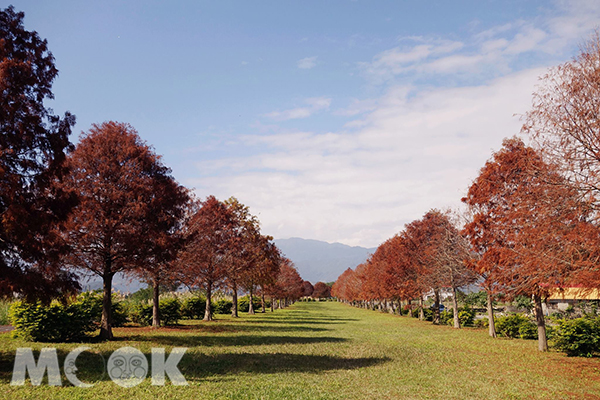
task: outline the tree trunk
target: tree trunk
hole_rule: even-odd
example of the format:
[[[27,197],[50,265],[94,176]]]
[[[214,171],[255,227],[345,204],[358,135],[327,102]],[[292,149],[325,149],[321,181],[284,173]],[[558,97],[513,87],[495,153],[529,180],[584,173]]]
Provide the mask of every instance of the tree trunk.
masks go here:
[[[232,317],[237,318],[239,317],[238,312],[238,301],[237,286],[234,282],[233,284],[232,291],[232,308],[231,313],[232,311]]]
[[[212,314],[211,300],[212,294],[212,284],[208,282],[206,292],[206,302],[205,315],[203,319],[205,321],[213,321]]]
[[[423,301],[422,294],[419,299],[419,320],[423,321],[425,319],[423,307]]]
[[[249,308],[248,313],[249,315],[253,315],[255,314],[253,304],[253,288],[251,285],[249,292]]]
[[[160,328],[160,321],[159,298],[159,278],[155,277],[153,280],[153,305],[152,328]]]
[[[99,336],[100,340],[113,340],[112,325],[112,284],[113,272],[111,272],[111,262],[107,260],[103,277],[103,300],[102,307],[101,324]]]
[[[494,313],[493,306],[493,299],[492,295],[488,290],[487,295],[487,309],[489,324],[489,336],[495,338],[497,337],[495,327]]]
[[[261,290],[261,308],[262,308],[261,312],[264,313],[266,312],[266,308],[265,295],[263,290]]]
[[[283,308],[282,303],[283,305],[282,300],[283,299],[279,299],[279,309],[282,309]]]
[[[452,298],[453,304],[453,316],[454,328],[456,329],[460,329],[460,322],[458,314],[457,292],[457,291],[455,287],[452,288],[453,294],[453,300]]]
[[[538,350],[544,352],[548,350],[548,347],[546,333],[545,321],[543,313],[541,297],[536,295],[534,297],[535,314],[538,330]]]
[[[440,298],[439,289],[434,289],[434,301],[433,320],[433,324],[439,325],[440,321]]]
[[[274,312],[274,302],[275,302],[273,298],[271,296],[270,301],[270,306],[271,312]]]

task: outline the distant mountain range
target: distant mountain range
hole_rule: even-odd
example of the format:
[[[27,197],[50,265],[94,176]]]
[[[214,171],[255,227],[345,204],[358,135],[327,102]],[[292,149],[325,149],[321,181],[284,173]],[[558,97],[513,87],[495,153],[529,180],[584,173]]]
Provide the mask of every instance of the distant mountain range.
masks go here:
[[[326,282],[331,282],[336,280],[338,276],[348,268],[354,268],[365,261],[376,249],[356,246],[353,247],[338,243],[331,243],[315,240],[296,238],[288,239],[274,239],[275,243],[285,256],[293,261],[303,279],[309,281],[314,284],[319,281]]]
[[[293,261],[303,279],[315,283],[320,281],[325,282],[331,282],[336,280],[338,276],[348,268],[354,268],[365,261],[376,249],[357,246],[353,247],[338,243],[330,243],[322,241],[296,238],[288,239],[274,239],[275,243],[285,256]],[[113,278],[113,289],[125,293],[132,293],[148,285],[135,278],[129,278],[120,273]],[[82,287],[87,290],[102,289],[102,280],[96,276],[81,280]]]
[[[112,287],[114,290],[123,293],[133,293],[142,288],[148,287],[147,285],[136,278],[132,277],[131,278],[126,276],[122,273],[117,273],[113,278]],[[96,275],[91,275],[86,277],[81,277],[80,282],[81,286],[84,291],[103,289],[103,282],[101,278]]]

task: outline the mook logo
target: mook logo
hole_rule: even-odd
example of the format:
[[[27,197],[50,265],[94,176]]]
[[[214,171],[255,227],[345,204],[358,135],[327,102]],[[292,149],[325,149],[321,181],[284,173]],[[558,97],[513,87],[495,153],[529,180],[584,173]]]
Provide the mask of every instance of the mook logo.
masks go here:
[[[48,378],[48,384],[52,386],[61,386],[62,382],[56,348],[42,348],[36,364],[32,348],[17,348],[11,383],[11,385],[24,386],[27,373],[33,386],[40,386],[46,371]],[[138,385],[146,379],[149,371],[148,358],[139,350],[132,347],[123,347],[113,352],[106,363],[102,360],[103,368],[113,382],[122,387],[130,388]],[[165,361],[165,348],[152,348],[151,357],[151,384],[157,386],[165,386],[165,375],[167,375],[173,385],[184,386],[188,384],[185,378],[178,369],[177,365],[187,350],[187,348],[175,347]],[[82,382],[77,376],[77,356],[91,348],[87,347],[78,347],[69,353],[64,360],[63,369],[65,376],[73,386],[88,388],[96,384]]]

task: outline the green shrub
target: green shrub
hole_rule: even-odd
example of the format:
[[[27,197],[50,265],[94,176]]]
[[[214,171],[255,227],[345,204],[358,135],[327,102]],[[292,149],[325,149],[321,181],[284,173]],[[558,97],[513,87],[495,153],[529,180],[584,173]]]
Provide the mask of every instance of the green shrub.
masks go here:
[[[468,307],[464,307],[461,309],[459,309],[458,316],[460,323],[460,325],[464,327],[468,327],[473,326],[474,322],[475,315],[475,311]]]
[[[146,303],[138,303],[131,307],[130,315],[130,319],[135,323],[142,326],[148,326],[152,324],[153,305]]]
[[[238,311],[241,312],[248,312],[249,310],[249,297],[247,294],[246,296],[240,297],[238,300]],[[253,302],[252,300],[254,310],[257,311],[261,306],[261,301],[259,297],[255,296],[253,296]]]
[[[221,299],[214,304],[214,308],[213,309],[214,313],[219,314],[229,314],[231,313],[232,305],[232,301],[230,300],[225,299]]]
[[[519,328],[519,336],[522,340],[523,339],[533,340],[538,338],[538,328],[536,324],[530,321],[521,324]]]
[[[78,295],[77,299],[91,309],[90,311],[94,318],[99,324],[101,320],[103,297],[103,293],[100,291],[91,291],[87,292],[84,292]],[[123,302],[117,300],[115,293],[113,294],[111,304],[112,326],[115,327],[120,327],[125,325],[128,321],[128,313]]]
[[[99,327],[101,319],[102,307],[102,293],[94,292],[83,292],[75,300],[65,304],[54,302],[47,306],[40,303],[27,303],[20,301],[14,302],[9,311],[9,318],[11,323],[15,328],[13,336],[33,341],[60,342],[78,341],[84,339]],[[113,297],[112,310],[112,326],[121,326],[127,322],[127,314],[123,304]]]
[[[432,309],[427,307],[423,307],[424,316],[424,320],[427,321],[433,321],[433,311]],[[419,308],[417,307],[411,311],[413,312],[411,313],[412,317],[417,318],[419,317]]]
[[[66,305],[56,303],[46,306],[40,303],[29,303],[18,301],[11,306],[9,313],[10,322],[16,328],[11,335],[31,341],[52,342],[61,342],[78,341],[86,338],[88,334],[96,330],[99,324],[97,310],[91,298],[79,298],[75,301]]]
[[[522,333],[526,335],[526,333],[531,331],[531,326],[533,326],[536,331],[536,336],[533,338],[537,338],[537,327],[534,323],[529,320],[529,318],[521,314],[512,314],[500,317],[495,319],[495,323],[496,329],[497,334],[510,338],[521,338],[521,327],[524,326]]]
[[[600,318],[593,319],[587,318],[579,318],[570,320],[562,320],[556,329],[553,335],[556,348],[570,356],[583,356],[590,357],[600,352]]]
[[[476,328],[482,328],[480,329],[488,328],[489,326],[489,322],[488,318],[482,318],[480,319],[474,320],[474,322],[473,326]]]
[[[473,323],[475,315],[475,311],[474,311],[468,307],[463,307],[465,308],[460,308],[458,313],[459,323],[461,327],[468,326],[473,326]],[[453,309],[448,309],[440,312],[440,324],[454,326],[454,313]]]
[[[160,323],[166,325],[170,325],[177,324],[181,314],[180,315],[181,304],[178,299],[173,297],[162,299],[159,302],[159,309]]]
[[[453,325],[453,322],[454,314],[452,309],[448,310],[445,310],[440,312],[440,324],[443,325]]]
[[[184,300],[181,306],[181,317],[189,319],[201,319],[204,317],[206,305],[206,298],[202,296],[194,296],[188,298]]]

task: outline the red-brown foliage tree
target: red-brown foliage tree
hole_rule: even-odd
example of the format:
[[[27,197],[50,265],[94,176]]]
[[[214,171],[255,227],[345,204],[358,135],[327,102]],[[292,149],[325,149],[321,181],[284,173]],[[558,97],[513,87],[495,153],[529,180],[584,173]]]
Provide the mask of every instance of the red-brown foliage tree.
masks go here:
[[[178,258],[177,263],[181,281],[191,288],[196,287],[203,289],[206,294],[206,306],[204,320],[211,321],[213,317],[211,303],[213,290],[224,283],[228,271],[227,267],[231,259],[231,250],[237,248],[238,237],[236,227],[237,223],[236,218],[231,208],[210,195],[205,201],[201,202],[201,207],[190,218],[185,231],[186,243]]]
[[[327,298],[331,297],[331,289],[328,285],[323,282],[318,282],[314,285],[314,289],[311,297],[320,299]]]
[[[26,31],[23,25],[24,13],[17,13],[12,6],[0,11],[0,234],[0,295],[9,296],[16,292],[31,298],[41,298],[47,301],[53,297],[70,293],[78,288],[75,276],[59,268],[58,258],[65,248],[61,242],[56,228],[63,222],[74,203],[74,198],[66,194],[55,184],[65,173],[65,151],[71,147],[68,138],[76,118],[67,112],[62,119],[44,107],[44,100],[54,98],[51,89],[58,72],[54,64],[54,59],[47,47],[47,41],[41,39],[35,31]]]
[[[104,339],[112,339],[111,293],[113,276],[120,271],[132,271],[140,267],[150,257],[149,250],[150,233],[156,232],[154,222],[157,205],[161,205],[163,200],[158,197],[163,182],[172,182],[169,169],[160,162],[160,158],[141,139],[129,124],[107,122],[100,125],[94,125],[81,139],[80,143],[68,159],[70,174],[65,180],[65,187],[78,194],[79,202],[68,219],[66,240],[71,250],[66,261],[72,266],[90,271],[102,277],[104,290],[100,337]]]
[[[146,260],[139,265],[138,273],[142,279],[151,285],[153,289],[153,311],[152,326],[156,328],[160,326],[160,318],[159,297],[161,285],[175,283],[177,275],[173,265],[179,251],[184,244],[183,231],[186,214],[191,200],[187,189],[179,184],[169,174],[159,174],[153,181],[153,188],[154,195],[149,204],[151,218],[146,221],[146,233],[144,242],[140,242],[140,246],[146,247]]]
[[[599,208],[600,190],[600,32],[596,31],[581,48],[581,52],[571,61],[554,68],[542,77],[533,98],[532,110],[527,113],[523,131],[529,133],[545,156],[549,157],[552,163],[558,165],[566,183],[578,189],[582,195],[591,195],[595,197],[593,203],[597,212]]]
[[[580,273],[595,270],[598,260],[597,255],[598,229],[588,222],[592,208],[589,202],[582,201],[577,191],[564,184],[564,178],[556,172],[554,166],[543,161],[540,154],[519,139],[505,139],[502,149],[493,155],[492,160],[488,161],[469,190],[466,200],[467,204],[476,206],[478,211],[471,225],[467,227],[472,242],[485,251],[482,255],[482,261],[476,265],[485,270],[490,280],[496,282],[507,295],[524,295],[533,297],[538,328],[539,351],[547,351],[545,323],[542,311],[542,302],[553,290],[567,286],[580,277]]]
[[[248,245],[250,249],[250,258],[248,266],[241,274],[241,284],[249,293],[250,298],[253,298],[256,288],[261,287],[262,308],[265,312],[265,305],[264,296],[266,287],[274,283],[278,275],[281,263],[281,256],[279,251],[272,241],[272,237],[259,234],[253,237]],[[254,314],[254,307],[250,301],[248,314]]]
[[[235,244],[235,248],[230,248],[230,254],[229,261],[227,265],[226,284],[232,292],[232,316],[238,318],[238,290],[240,285],[246,272],[253,267],[255,258],[255,247],[257,239],[260,235],[260,229],[258,219],[250,213],[249,208],[238,201],[234,196],[224,202],[231,209],[236,221],[235,228],[237,232],[238,239]]]
[[[340,275],[334,283],[332,287],[332,296],[336,297],[339,300],[346,302],[351,302],[355,300],[355,299],[351,290],[351,283],[354,278],[355,271],[350,268],[348,268]]]
[[[311,296],[314,290],[314,288],[312,284],[308,281],[304,281],[302,285],[302,297],[306,297]]]
[[[372,258],[381,259],[385,264],[385,273],[382,284],[386,286],[388,291],[392,296],[401,300],[409,300],[419,298],[419,307],[421,320],[423,317],[422,300],[422,296],[427,289],[419,286],[419,279],[420,267],[417,258],[417,254],[410,250],[413,248],[412,243],[406,232],[404,231],[383,243],[374,254]]]
[[[303,281],[295,267],[292,261],[286,258],[282,258],[280,264],[280,269],[276,280],[273,285],[269,287],[269,293],[273,299],[278,299],[280,308],[288,305],[292,302],[298,300],[302,295],[302,287]]]
[[[433,323],[438,325],[440,316],[439,312],[440,298],[440,289],[444,287],[445,280],[438,271],[436,262],[438,247],[436,240],[443,234],[444,228],[444,220],[441,213],[434,210],[425,214],[422,219],[411,222],[405,228],[406,234],[410,241],[412,260],[418,270],[418,286],[423,289],[428,290],[432,290],[434,295],[434,310]]]

